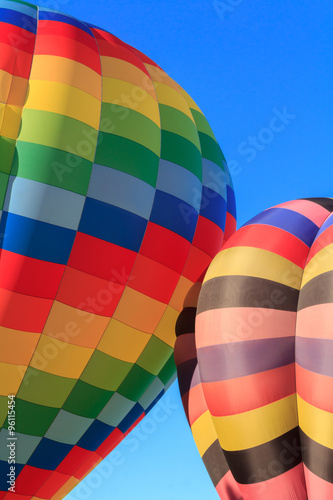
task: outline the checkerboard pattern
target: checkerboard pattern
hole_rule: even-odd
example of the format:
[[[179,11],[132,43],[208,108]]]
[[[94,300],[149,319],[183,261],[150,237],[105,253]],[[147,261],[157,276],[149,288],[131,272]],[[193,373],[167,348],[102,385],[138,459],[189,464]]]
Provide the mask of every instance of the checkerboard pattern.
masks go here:
[[[224,236],[235,228],[235,205],[233,189],[225,159],[204,116],[188,94],[149,58],[107,32],[66,15],[19,1],[0,0],[0,207],[1,211],[0,308],[0,499],[61,499],[94,467],[101,461],[155,404],[175,378],[176,369],[173,357],[176,320],[187,292],[199,278],[221,246]],[[8,435],[7,397],[16,395],[16,492],[9,494],[6,479],[8,471],[6,440]]]

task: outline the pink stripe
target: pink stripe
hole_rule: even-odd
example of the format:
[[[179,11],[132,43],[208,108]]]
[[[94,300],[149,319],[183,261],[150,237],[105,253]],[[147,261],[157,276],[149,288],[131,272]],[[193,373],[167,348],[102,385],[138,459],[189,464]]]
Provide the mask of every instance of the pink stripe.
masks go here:
[[[238,484],[235,480],[230,471],[229,470],[216,486],[216,490],[221,500],[246,500],[240,492]]]
[[[271,208],[283,208],[295,211],[303,215],[315,223],[319,228],[322,224],[329,215],[330,213],[328,210],[313,202],[305,200],[294,200],[276,206]]]
[[[224,308],[205,311],[199,314],[196,318],[196,343],[197,349],[204,347],[243,341],[260,339],[288,337],[293,336],[295,332],[296,312],[274,310],[274,309],[242,307],[235,307],[233,308]]]
[[[332,321],[333,313],[333,303],[328,303],[326,304],[319,304],[302,309],[297,314],[296,335],[300,337],[323,339],[333,339]]]
[[[323,375],[312,372],[305,369],[296,364],[296,389],[299,396],[313,406],[319,408],[328,412],[333,413],[333,399],[327,395],[333,394],[333,378],[328,376]]]
[[[307,496],[305,488],[303,468],[302,463],[292,469],[272,479],[271,479],[257,483],[245,485],[246,484],[239,484],[239,488],[241,492],[246,500],[307,500]],[[267,471],[260,469],[260,475],[258,479],[264,478],[265,474]],[[267,465],[274,469],[274,464],[273,462]]]
[[[312,473],[304,464],[304,472],[308,495],[308,500],[333,500],[333,484],[326,481]]]

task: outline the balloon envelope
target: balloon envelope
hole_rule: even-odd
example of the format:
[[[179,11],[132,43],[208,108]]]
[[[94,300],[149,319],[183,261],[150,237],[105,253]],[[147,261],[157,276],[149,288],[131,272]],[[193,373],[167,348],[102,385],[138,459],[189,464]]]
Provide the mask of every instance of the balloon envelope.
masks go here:
[[[332,363],[332,305],[333,261],[332,252],[333,234],[332,199],[317,198],[290,202],[268,209],[252,219],[233,235],[212,262],[208,270],[199,296],[195,335],[196,353],[205,401],[209,410],[219,442],[231,471],[244,498],[250,500],[272,499],[277,500],[328,500],[333,496],[332,454],[333,446]]]
[[[14,414],[17,443],[15,462],[15,494],[19,498],[62,498],[107,454],[152,407],[175,378],[173,354],[175,323],[186,294],[221,246],[226,222],[232,227],[235,221],[233,190],[223,155],[205,118],[191,98],[149,58],[107,32],[64,14],[25,3],[0,0],[0,201],[1,205],[0,314],[0,419],[1,431],[0,482],[1,498],[7,497],[9,466],[6,444]]]
[[[207,406],[199,370],[195,340],[195,320],[198,298],[202,283],[198,281],[189,291],[184,302],[184,307],[178,318],[176,325],[176,332],[177,338],[175,343],[174,354],[176,365],[180,392],[185,413],[194,439],[203,462],[220,498],[232,500],[243,500],[237,484],[231,473],[224,453],[220,445],[212,416]]]

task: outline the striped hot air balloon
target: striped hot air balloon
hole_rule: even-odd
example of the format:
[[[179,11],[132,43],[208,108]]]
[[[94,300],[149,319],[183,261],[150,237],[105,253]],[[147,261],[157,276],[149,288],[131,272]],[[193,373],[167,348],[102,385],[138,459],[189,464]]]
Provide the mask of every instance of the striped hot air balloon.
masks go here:
[[[231,473],[223,451],[219,443],[217,432],[205,399],[198,363],[195,341],[195,320],[198,298],[201,287],[201,282],[197,282],[190,290],[184,302],[184,307],[176,322],[176,332],[177,338],[175,343],[174,354],[177,370],[180,393],[186,416],[199,452],[203,462],[220,498],[231,500],[243,500],[237,484]]]
[[[333,370],[332,366],[333,250],[333,199],[318,199],[295,200],[269,209],[256,216],[231,236],[209,267],[199,297],[196,321],[195,348],[204,400],[215,429],[210,435],[203,425],[196,442],[216,455],[219,463],[222,450],[240,492],[245,500],[328,500],[333,498]],[[220,495],[221,499],[235,498],[222,491]],[[216,446],[215,434],[220,446]]]
[[[151,408],[175,378],[173,354],[175,324],[186,294],[221,247],[226,224],[230,232],[235,224],[234,194],[224,157],[205,118],[193,100],[153,61],[106,31],[66,15],[19,1],[0,1],[0,188],[1,214],[0,305],[0,499],[61,499],[108,453]],[[9,432],[14,432],[17,439],[15,463],[15,493],[8,493],[7,473],[11,474],[6,445]]]
[[[206,403],[198,364],[195,337],[195,322],[198,300],[205,272],[199,281],[192,286],[185,298],[182,311],[179,316],[176,323],[176,340],[174,350],[174,354],[178,377],[179,388],[185,413],[200,455],[217,492],[222,499],[237,500],[244,500],[231,473],[223,451],[220,445],[212,417]],[[235,230],[234,226],[225,232],[223,245]]]

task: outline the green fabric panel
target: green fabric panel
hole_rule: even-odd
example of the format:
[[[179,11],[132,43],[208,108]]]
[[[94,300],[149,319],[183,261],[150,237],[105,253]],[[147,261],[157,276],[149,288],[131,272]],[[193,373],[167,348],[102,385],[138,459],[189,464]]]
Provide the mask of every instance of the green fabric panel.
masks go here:
[[[23,434],[28,434],[34,436],[44,436],[50,426],[55,418],[59,410],[56,408],[51,408],[46,406],[34,404],[20,399],[21,398],[16,398],[16,413],[17,417],[16,422],[16,431]]]
[[[51,439],[58,442],[75,445],[94,421],[95,420],[91,418],[87,418],[73,414],[63,410],[60,411],[45,435],[46,438]]]
[[[168,345],[153,335],[144,349],[136,363],[141,367],[154,375],[158,375],[158,374],[173,352],[173,349]]]
[[[82,380],[90,384],[103,389],[115,392],[131,369],[134,363],[129,363],[112,357],[100,351],[95,350],[80,378]]]
[[[1,172],[0,173],[0,210],[4,209],[3,208],[5,198],[8,184],[9,176],[8,174]]]
[[[63,409],[78,415],[89,418],[96,418],[112,396],[113,392],[104,390],[86,383],[81,380],[78,380],[68,398],[64,404]]]
[[[66,116],[59,114],[41,110],[34,110],[24,108],[22,115],[22,124],[20,133],[18,139],[21,141],[40,144],[65,151],[79,156],[89,161],[94,161],[98,132],[92,127],[82,122]]]
[[[154,122],[144,115],[134,110],[115,105],[111,105],[108,103],[103,103],[102,105],[100,127],[101,132],[111,133],[118,136],[131,140],[149,149],[158,156],[160,155],[161,139],[161,130]],[[115,112],[115,108],[117,108],[118,112]]]
[[[102,134],[103,139],[98,143],[96,154],[95,163],[110,167],[124,172],[134,176],[142,180],[155,187],[157,178],[159,162],[159,156],[148,149],[128,139],[111,134]]]
[[[176,367],[173,352],[172,354],[167,362],[158,375],[159,378],[163,383],[165,386],[171,378],[172,378],[176,371]]]
[[[154,380],[155,376],[135,364],[125,379],[118,389],[117,392],[125,397],[134,401],[138,401],[152,382]]]
[[[28,367],[22,383],[17,394],[18,397],[26,401],[55,408],[61,408],[75,384],[76,380],[51,374],[36,369],[31,367]]]
[[[189,141],[177,135],[167,131],[162,130],[162,141],[161,158],[184,167],[198,177],[201,182],[202,180],[202,158],[199,150]]]
[[[223,162],[226,160],[217,142],[213,139],[207,135],[202,133],[199,133],[200,140],[202,152],[202,157],[207,159],[217,164],[224,170]]]
[[[15,140],[4,137],[0,137],[0,156],[1,160],[0,165],[0,171],[5,173],[10,174],[12,166],[15,150],[16,141]]]
[[[209,136],[214,140],[216,140],[212,130],[205,116],[201,113],[195,109],[191,108],[191,112],[194,120],[195,121],[198,132],[201,132]]]
[[[161,128],[166,131],[168,131],[183,137],[194,144],[200,152],[200,145],[197,128],[191,119],[185,114],[179,110],[167,105],[160,104]]]
[[[33,180],[64,189],[83,195],[87,194],[92,168],[92,162],[75,155],[60,150],[37,144],[17,141],[17,146],[13,161],[12,175]]]

